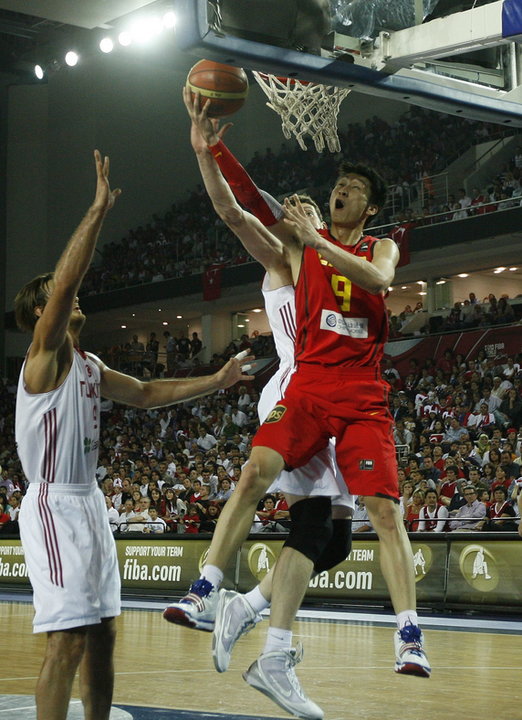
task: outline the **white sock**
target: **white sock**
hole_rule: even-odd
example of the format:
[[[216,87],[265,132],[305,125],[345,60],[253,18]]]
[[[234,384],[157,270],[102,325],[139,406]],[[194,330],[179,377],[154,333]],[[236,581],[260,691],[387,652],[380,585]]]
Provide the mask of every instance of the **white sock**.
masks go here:
[[[207,564],[202,569],[200,577],[205,579],[212,584],[215,589],[218,589],[222,581],[224,576],[222,571],[218,567],[213,565]]]
[[[396,618],[397,624],[398,629],[401,630],[405,625],[409,624],[413,625],[418,626],[418,616],[416,610],[407,610],[401,612],[397,614]]]
[[[259,588],[259,584],[250,591],[244,595],[245,598],[255,612],[259,613],[270,606],[270,602],[264,597]]]
[[[290,649],[292,644],[292,631],[273,627],[269,627],[266,640],[265,646],[263,650],[263,654],[282,649]]]

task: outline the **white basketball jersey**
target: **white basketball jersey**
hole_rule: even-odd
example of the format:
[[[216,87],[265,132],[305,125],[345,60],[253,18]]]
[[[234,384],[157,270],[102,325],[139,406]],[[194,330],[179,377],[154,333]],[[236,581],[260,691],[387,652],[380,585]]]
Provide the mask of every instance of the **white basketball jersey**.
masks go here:
[[[258,405],[258,414],[261,423],[265,420],[268,414],[283,395],[294,368],[294,348],[296,333],[295,293],[293,285],[284,286],[274,290],[268,290],[268,275],[265,275],[262,287],[267,317],[273,334],[277,354],[280,360],[280,364],[277,371],[272,377],[263,390]]]
[[[94,356],[75,349],[70,371],[61,386],[47,393],[31,394],[25,388],[24,379],[25,361],[22,368],[18,384],[15,431],[18,452],[24,472],[30,482],[43,482],[59,484],[85,484],[94,482],[98,456],[100,404],[100,371]]]

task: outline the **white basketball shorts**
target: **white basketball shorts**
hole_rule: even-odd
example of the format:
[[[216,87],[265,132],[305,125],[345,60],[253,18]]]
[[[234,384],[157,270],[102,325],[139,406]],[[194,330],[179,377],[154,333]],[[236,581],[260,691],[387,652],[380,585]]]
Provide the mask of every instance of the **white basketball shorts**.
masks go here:
[[[33,629],[35,633],[70,629],[99,623],[102,619],[117,616],[121,613],[120,580],[115,542],[109,525],[106,504],[102,493],[95,482],[88,485],[31,483],[23,500],[19,518],[20,531],[29,577],[33,588],[34,616]]]

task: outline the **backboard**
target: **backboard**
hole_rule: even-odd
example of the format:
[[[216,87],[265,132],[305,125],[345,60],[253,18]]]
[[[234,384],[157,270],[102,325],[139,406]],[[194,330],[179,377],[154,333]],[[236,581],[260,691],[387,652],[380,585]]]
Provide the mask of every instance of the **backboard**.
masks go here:
[[[222,4],[240,3],[251,8],[250,29],[267,25],[262,13],[264,0],[230,0],[177,0],[176,9],[179,16],[177,39],[179,47],[198,56],[275,75],[351,89],[374,96],[402,101],[433,110],[514,127],[522,127],[522,5],[520,0],[471,1],[439,0],[445,15],[436,17],[437,0],[371,0],[375,7],[380,2],[385,6],[403,5],[417,24],[399,29],[382,29],[383,24],[376,23],[374,36],[355,37],[344,33],[343,23],[335,22],[318,49],[282,46],[281,36],[285,26],[274,17],[272,32],[263,31],[261,43],[256,35],[232,31],[223,25]],[[328,0],[299,0],[304,3],[321,6]],[[423,20],[427,1],[435,10]],[[331,0],[338,7],[342,0]],[[460,12],[453,12],[452,7],[460,8]]]

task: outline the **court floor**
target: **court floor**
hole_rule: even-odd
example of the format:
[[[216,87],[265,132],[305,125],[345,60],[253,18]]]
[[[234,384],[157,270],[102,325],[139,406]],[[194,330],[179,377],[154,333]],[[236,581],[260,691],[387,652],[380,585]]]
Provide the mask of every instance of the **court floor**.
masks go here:
[[[304,644],[304,660],[296,669],[304,689],[324,710],[326,720],[448,720],[451,716],[463,720],[522,720],[522,621],[508,617],[483,619],[430,616],[421,617],[433,673],[430,679],[399,676],[393,672],[393,618],[389,615],[305,609],[295,625],[295,638]],[[113,720],[236,720],[289,717],[272,702],[245,684],[241,675],[262,649],[267,622],[263,622],[237,644],[228,673],[216,674],[210,655],[211,635],[168,624],[161,618],[162,603],[127,599],[118,626]],[[46,638],[31,633],[32,607],[27,597],[0,595],[0,621],[5,633],[0,658],[0,719],[29,720],[36,717],[32,695]],[[72,702],[69,719],[76,720],[83,717],[79,701]],[[77,684],[72,695],[79,698]]]

